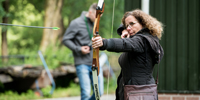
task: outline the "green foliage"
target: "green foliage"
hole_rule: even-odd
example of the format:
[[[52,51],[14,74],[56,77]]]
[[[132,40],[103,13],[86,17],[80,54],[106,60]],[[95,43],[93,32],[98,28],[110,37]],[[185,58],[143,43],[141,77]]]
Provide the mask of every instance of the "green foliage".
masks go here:
[[[60,66],[60,63],[63,62],[71,64],[75,63],[72,61],[74,60],[72,54],[71,50],[70,50],[67,48],[63,46],[59,47],[48,47],[46,51],[42,53],[49,69],[54,69]],[[5,64],[3,64],[2,59],[1,61],[0,59],[0,63],[2,63],[3,65],[0,65],[0,67],[2,67],[14,65],[26,65],[39,66],[43,66],[43,64],[38,54],[38,47],[35,47],[37,48],[30,50],[32,49],[17,49],[20,53],[17,55],[13,55],[13,57],[15,56],[16,57],[24,57],[24,60],[19,58],[14,58],[10,58],[8,62]],[[14,48],[13,51],[15,50]]]
[[[16,92],[11,91],[7,91],[4,93],[0,93],[0,100],[28,100],[32,99],[36,99],[40,98],[36,96],[32,90],[28,90],[27,92],[19,94]]]
[[[52,86],[49,85],[47,86],[46,87],[41,89],[42,92],[44,97],[48,97],[48,98],[53,96],[50,94],[50,93]]]
[[[5,14],[6,14],[2,5],[2,2],[6,0],[0,0],[0,22],[2,22],[2,19]]]
[[[7,38],[8,42],[9,54],[17,54],[22,53],[23,49],[27,49],[34,50],[39,48],[40,42],[42,38],[43,29],[31,28],[20,27],[10,26],[9,28],[8,26]],[[10,14],[9,19],[9,23],[15,24],[17,25],[21,25],[38,26],[43,26],[43,13],[41,13],[36,10],[34,5],[28,2],[28,0],[11,0],[10,3],[9,12]]]
[[[20,65],[25,64],[38,65],[42,65],[42,63],[39,57],[38,56],[37,52],[39,48],[43,33],[43,29],[31,28],[20,27],[10,26],[6,26],[7,30],[8,52],[9,55],[20,55],[25,56],[25,62],[22,61],[24,60],[10,59],[9,61],[6,65],[13,65],[15,64]],[[9,23],[13,24],[22,25],[43,26],[44,20],[43,18],[44,14],[45,6],[45,1],[37,0],[10,0],[9,13]],[[116,38],[120,37],[118,36],[116,31],[118,27],[121,22],[121,19],[124,13],[124,0],[115,0],[114,25],[113,23],[113,36],[111,36],[112,26],[113,3],[114,0],[108,0],[103,2],[105,2],[105,9],[102,17],[100,23],[100,35],[105,38],[109,38],[113,37]],[[98,0],[94,1],[95,0],[80,0],[79,2],[72,0],[64,0],[62,12],[65,29],[66,29],[68,25],[71,21],[72,20],[79,16],[83,10],[87,11],[90,5],[95,2],[96,2],[97,4]],[[69,49],[64,46],[54,46],[56,47],[51,47],[47,48],[47,51],[43,52],[46,61],[48,66],[52,69],[53,69],[59,66],[60,62],[65,62],[74,64],[73,63],[73,58],[72,53]],[[0,11],[4,9],[0,6]],[[58,41],[58,45],[61,45],[60,41]],[[0,0],[1,3],[4,0]]]
[[[113,13],[113,2],[114,0],[106,0],[104,1],[105,3],[105,7],[103,15],[100,22],[100,28],[99,26],[100,35],[105,38],[117,38],[119,37],[117,33],[117,29],[119,26],[121,22],[121,18],[123,17],[124,11],[124,0],[115,0],[115,5],[114,10],[115,10],[114,15],[114,19],[112,19]],[[111,33],[112,31],[112,20],[114,20],[113,27],[113,33]]]
[[[111,79],[108,81],[108,79],[107,78],[104,78],[104,94],[106,94],[108,92],[109,94],[112,94],[115,93],[115,91],[117,87],[117,81],[115,79]],[[108,83],[109,82],[109,83]]]
[[[45,59],[47,64],[50,69],[54,69],[58,67],[59,67],[60,63],[63,62],[69,63],[71,64],[75,63],[73,62],[73,58],[71,50],[70,50],[67,48],[63,46],[59,48],[57,47],[48,47],[46,51],[46,52],[43,53],[44,56],[46,56]]]
[[[34,5],[35,10],[39,11],[37,12],[42,12],[45,8],[45,1],[47,0],[28,0],[28,2],[32,4],[33,5]]]
[[[6,28],[7,30],[8,49],[9,55],[21,55],[25,57],[24,61],[19,59],[9,59],[8,63],[4,66],[15,65],[21,65],[26,64],[35,66],[39,66],[43,65],[41,60],[36,52],[40,49],[39,48],[43,33],[43,29],[31,28],[17,27],[11,26]],[[39,26],[43,26],[44,20],[44,10],[45,0],[10,0],[9,15],[8,14],[9,19],[9,23],[13,24],[22,25]],[[65,62],[73,64],[73,58],[71,50],[64,46],[60,46],[59,40],[58,45],[53,47],[48,47],[46,51],[42,53],[44,57],[47,64],[50,69],[54,69],[60,66],[60,62]],[[99,0],[93,1],[95,0],[79,0],[78,2],[75,0],[64,0],[62,12],[65,29],[66,29],[69,23],[74,19],[79,16],[83,10],[87,11],[89,7],[93,2],[97,2]],[[111,38],[112,23],[113,5],[113,0],[105,0],[105,9],[102,17],[100,23],[100,35],[105,38]],[[42,90],[45,96],[54,98],[59,97],[76,96],[80,95],[80,85],[71,82],[69,87],[65,88],[56,88],[52,96],[49,96],[48,92],[51,87],[48,87]],[[7,91],[4,93],[0,93],[0,100],[23,100],[39,98],[35,96],[33,91],[31,89],[25,93],[19,94],[15,92],[11,91]],[[113,37],[119,37],[116,31],[121,22],[121,19],[124,13],[124,0],[115,0],[115,5],[113,33]],[[117,83],[112,79],[109,84],[109,88],[108,93],[114,93],[116,86],[114,83]],[[0,22],[5,14],[4,10],[1,5],[4,0],[0,0]],[[107,82],[105,79],[104,89],[104,93],[108,92],[107,91]],[[3,88],[3,86],[0,82],[0,88]],[[0,28],[0,31],[2,31],[2,28]],[[0,64],[2,64],[1,59]]]
[[[0,82],[0,92],[3,92],[4,90],[4,86],[2,82]]]
[[[87,11],[90,5],[95,2],[98,3],[98,0],[94,1],[95,0],[81,0],[78,2],[73,1],[75,0],[66,0],[68,1],[64,1],[63,11],[62,14],[64,18],[64,25],[67,27],[70,22],[74,19],[80,16],[81,12],[83,11]],[[103,15],[101,18],[100,23],[99,32],[100,30],[100,35],[105,38],[111,38],[111,37],[112,23],[113,5],[114,0],[105,0],[105,7]],[[115,38],[119,37],[116,30],[119,26],[121,22],[121,18],[123,17],[124,11],[124,0],[115,0],[115,7],[114,18],[113,31],[113,35],[112,37],[116,37]]]

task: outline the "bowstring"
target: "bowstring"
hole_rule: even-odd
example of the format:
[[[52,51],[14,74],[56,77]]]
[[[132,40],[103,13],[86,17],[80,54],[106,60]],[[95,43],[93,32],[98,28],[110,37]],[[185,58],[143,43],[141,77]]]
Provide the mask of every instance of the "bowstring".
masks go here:
[[[112,19],[112,23],[111,27],[112,25],[111,30],[111,38],[113,38],[113,28],[114,22],[114,18],[115,4],[115,0],[113,0],[113,8]],[[108,74],[108,78],[107,82],[108,80],[107,87],[107,99],[105,100],[108,100],[108,93],[109,83],[110,71],[110,67],[111,69],[110,63],[107,64],[109,64],[108,68],[109,66],[108,71],[109,69]]]
[[[112,25],[111,30],[111,39],[113,36],[113,29],[114,21],[114,17],[115,5],[115,0],[113,0],[113,8],[112,19],[112,23],[111,27]]]

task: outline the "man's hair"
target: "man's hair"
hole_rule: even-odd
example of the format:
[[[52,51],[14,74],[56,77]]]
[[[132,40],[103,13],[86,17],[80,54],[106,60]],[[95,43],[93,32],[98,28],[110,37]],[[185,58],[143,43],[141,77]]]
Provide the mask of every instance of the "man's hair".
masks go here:
[[[96,10],[97,4],[98,3],[93,3],[89,8],[89,10]]]

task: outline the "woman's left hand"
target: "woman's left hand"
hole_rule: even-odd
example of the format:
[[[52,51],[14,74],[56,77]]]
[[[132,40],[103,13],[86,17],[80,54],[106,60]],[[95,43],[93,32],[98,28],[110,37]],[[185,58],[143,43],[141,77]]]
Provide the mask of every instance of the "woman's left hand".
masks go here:
[[[98,36],[100,37],[94,37],[96,38],[92,37],[92,47],[95,48],[102,47],[103,46],[103,42],[102,37]]]

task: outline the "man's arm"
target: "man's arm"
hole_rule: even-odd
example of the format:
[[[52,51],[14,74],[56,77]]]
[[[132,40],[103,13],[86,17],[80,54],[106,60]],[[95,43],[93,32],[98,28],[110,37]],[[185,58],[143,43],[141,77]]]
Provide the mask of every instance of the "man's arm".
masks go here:
[[[81,46],[77,46],[74,42],[75,37],[78,31],[75,27],[76,27],[77,24],[73,21],[72,21],[66,31],[63,37],[62,42],[62,43],[74,52],[78,53],[77,54],[81,52]]]

